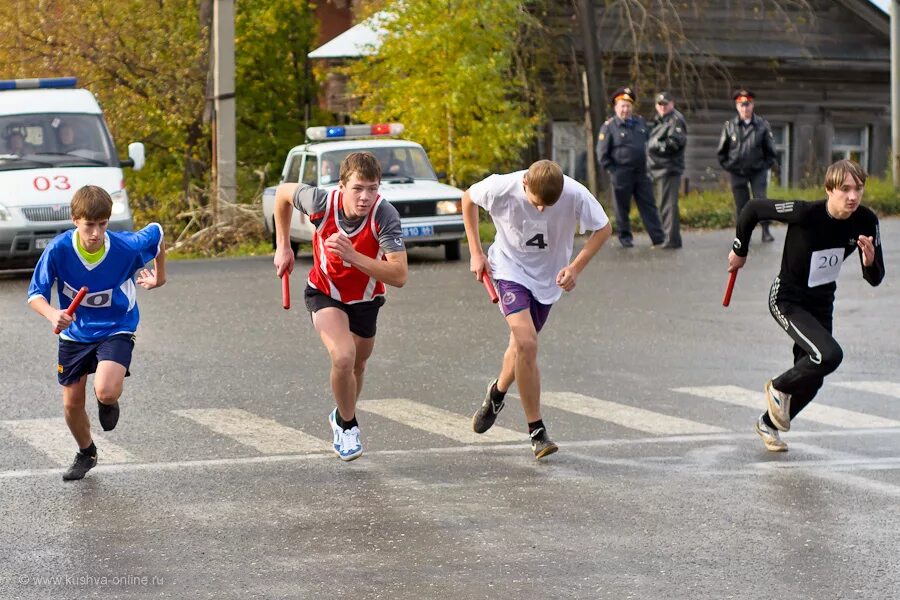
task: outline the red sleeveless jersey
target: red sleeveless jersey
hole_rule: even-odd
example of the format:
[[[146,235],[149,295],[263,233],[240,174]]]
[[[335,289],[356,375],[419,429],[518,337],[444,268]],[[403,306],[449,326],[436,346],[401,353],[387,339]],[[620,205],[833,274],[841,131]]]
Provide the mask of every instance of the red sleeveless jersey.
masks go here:
[[[309,274],[308,282],[313,287],[337,301],[347,304],[369,301],[386,293],[384,284],[341,259],[336,255],[326,250],[325,240],[336,232],[341,232],[349,238],[355,250],[364,255],[377,260],[385,260],[384,252],[379,243],[377,229],[374,217],[383,200],[381,196],[378,196],[369,214],[353,232],[344,232],[338,224],[338,213],[342,205],[342,193],[336,188],[329,195],[321,222],[317,226],[313,240],[314,265]],[[311,220],[317,215],[310,215]]]

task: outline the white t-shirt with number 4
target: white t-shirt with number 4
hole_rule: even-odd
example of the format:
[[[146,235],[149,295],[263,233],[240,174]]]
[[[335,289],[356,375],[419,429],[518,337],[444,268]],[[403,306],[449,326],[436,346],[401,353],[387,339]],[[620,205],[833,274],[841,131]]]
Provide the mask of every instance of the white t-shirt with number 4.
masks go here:
[[[563,290],[556,285],[557,273],[571,261],[576,227],[582,232],[600,230],[610,222],[601,205],[584,186],[569,177],[565,177],[562,195],[557,203],[541,212],[526,199],[523,181],[525,170],[508,174],[492,175],[468,189],[470,199],[489,213],[496,228],[496,236],[488,254],[494,278],[517,282],[530,290],[538,302],[551,304],[558,300]]]

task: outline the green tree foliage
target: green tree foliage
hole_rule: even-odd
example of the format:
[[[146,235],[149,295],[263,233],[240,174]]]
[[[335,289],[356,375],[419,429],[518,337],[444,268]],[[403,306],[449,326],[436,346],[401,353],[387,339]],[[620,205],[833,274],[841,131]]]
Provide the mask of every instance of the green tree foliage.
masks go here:
[[[6,0],[0,4],[0,77],[78,76],[80,85],[97,95],[122,157],[130,141],[141,141],[146,145],[147,164],[141,172],[126,171],[130,196],[138,223],[160,220],[172,234],[182,230],[187,220],[182,213],[206,204],[210,190],[211,136],[207,106],[212,0],[90,0]],[[260,179],[257,174],[268,163],[278,172],[287,149],[302,141],[305,106],[314,103],[316,87],[305,61],[315,35],[314,5],[308,0],[242,0],[236,3],[236,100],[240,197],[250,201],[259,190]]]
[[[143,219],[171,220],[174,211],[170,207],[185,206],[185,198],[193,189],[205,187],[209,152],[209,130],[202,123],[207,65],[208,31],[195,3],[179,1],[107,0],[76,2],[61,0],[9,0],[0,4],[0,56],[8,69],[5,77],[78,76],[80,86],[90,89],[100,101],[121,155],[129,141],[143,141],[147,151],[147,166],[140,173],[126,172],[133,205]]]
[[[307,122],[321,121],[316,103],[316,88],[307,55],[316,45],[316,29],[312,3],[307,0],[242,0],[237,4],[236,23],[236,73],[238,162],[247,169],[270,165],[269,178],[279,173],[287,152],[292,147],[304,141]]]
[[[467,184],[492,169],[505,167],[518,158],[534,139],[543,108],[540,87],[532,84],[528,57],[521,52],[528,47],[527,39],[541,28],[539,23],[520,0],[418,0],[414,2],[390,2],[383,11],[385,35],[377,54],[351,63],[346,69],[351,91],[361,104],[353,117],[362,122],[398,120],[406,126],[405,136],[420,142],[426,147],[437,170],[447,172],[452,183]]]

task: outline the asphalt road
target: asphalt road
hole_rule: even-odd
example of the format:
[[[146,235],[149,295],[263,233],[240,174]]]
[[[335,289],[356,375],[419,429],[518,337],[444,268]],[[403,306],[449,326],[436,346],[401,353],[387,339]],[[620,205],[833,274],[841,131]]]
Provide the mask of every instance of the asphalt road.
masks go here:
[[[0,599],[89,598],[586,598],[900,598],[900,349],[900,288],[894,275],[900,262],[900,220],[883,222],[888,276],[878,289],[862,281],[856,259],[847,260],[839,284],[835,332],[845,351],[845,361],[787,435],[788,454],[766,453],[752,427],[764,404],[762,385],[790,364],[790,341],[767,313],[768,286],[777,271],[784,229],[776,228],[776,245],[754,245],[728,310],[721,307],[729,231],[688,233],[681,252],[651,251],[645,236],[632,251],[610,243],[555,308],[540,341],[546,424],[562,450],[541,464],[531,457],[522,410],[512,397],[491,435],[474,440],[467,423],[499,365],[508,330],[463,263],[444,263],[438,250],[412,250],[410,283],[388,294],[359,412],[366,454],[354,463],[342,463],[329,451],[327,358],[302,307],[303,258],[293,279],[295,309],[280,309],[280,288],[269,258],[171,262],[169,284],[138,295],[143,318],[118,428],[98,440],[101,464],[81,482],[62,483],[59,472],[76,449],[65,430],[55,372],[56,342],[48,324],[26,308],[27,276],[0,276]]]

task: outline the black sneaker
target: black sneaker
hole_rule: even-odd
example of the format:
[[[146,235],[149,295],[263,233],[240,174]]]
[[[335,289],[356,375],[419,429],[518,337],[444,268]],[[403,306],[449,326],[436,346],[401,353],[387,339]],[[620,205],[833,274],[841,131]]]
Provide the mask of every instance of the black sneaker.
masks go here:
[[[764,227],[762,231],[762,235],[761,236],[762,242],[769,243],[775,240],[774,236],[770,232],[768,227]]]
[[[558,450],[558,446],[550,439],[544,427],[540,427],[530,434],[531,440],[531,445],[536,459],[541,459],[554,453]]]
[[[476,411],[473,417],[473,430],[477,433],[484,433],[492,427],[499,413],[505,405],[505,401],[501,401],[498,405],[494,403],[491,398],[491,391],[497,383],[496,379],[488,385],[484,401],[480,408]]]
[[[62,475],[63,481],[79,480],[83,478],[89,470],[96,466],[97,462],[97,455],[91,456],[77,452],[72,464]]]
[[[120,413],[118,401],[112,404],[107,404],[101,403],[98,399],[98,415],[101,426],[104,431],[111,431],[116,427]]]

